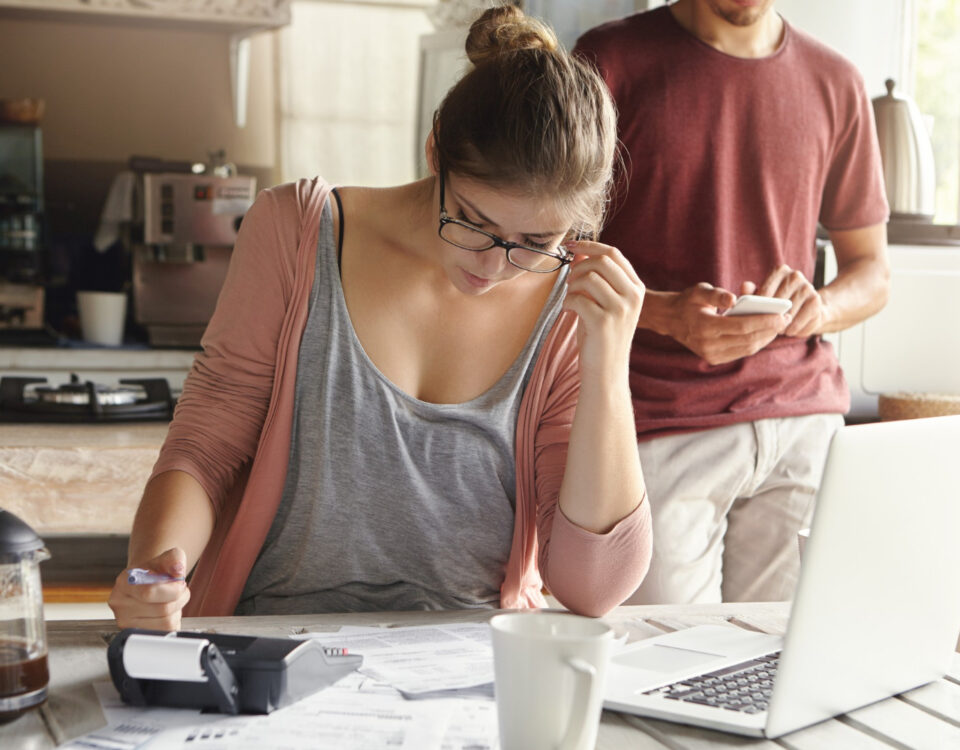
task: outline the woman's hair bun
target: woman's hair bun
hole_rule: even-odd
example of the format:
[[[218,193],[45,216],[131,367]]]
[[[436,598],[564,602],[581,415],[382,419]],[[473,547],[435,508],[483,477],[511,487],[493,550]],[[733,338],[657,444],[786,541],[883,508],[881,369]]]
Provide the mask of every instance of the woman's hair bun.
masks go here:
[[[559,42],[553,31],[545,24],[534,18],[527,16],[515,5],[501,5],[487,10],[471,25],[465,45],[468,58],[475,66],[505,53],[527,49],[542,49],[555,52],[559,47]]]

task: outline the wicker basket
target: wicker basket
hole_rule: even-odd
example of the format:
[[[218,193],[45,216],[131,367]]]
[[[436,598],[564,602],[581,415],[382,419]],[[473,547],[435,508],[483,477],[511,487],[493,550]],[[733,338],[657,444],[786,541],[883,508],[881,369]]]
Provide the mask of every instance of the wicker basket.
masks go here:
[[[943,416],[960,414],[960,395],[947,394],[905,393],[880,394],[878,407],[880,419],[886,421]]]

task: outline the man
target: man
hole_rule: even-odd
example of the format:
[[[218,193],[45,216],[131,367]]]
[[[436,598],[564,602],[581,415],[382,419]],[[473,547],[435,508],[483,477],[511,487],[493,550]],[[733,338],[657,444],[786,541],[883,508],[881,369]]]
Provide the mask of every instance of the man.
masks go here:
[[[852,326],[880,310],[888,296],[885,226],[888,213],[872,110],[860,75],[849,61],[785,22],[773,9],[773,0],[679,0],[673,4],[592,29],[577,42],[578,52],[597,63],[618,105],[628,184],[601,239],[627,255],[648,289],[632,352],[631,376],[638,440],[654,521],[654,560],[649,574],[631,603],[789,599],[798,575],[797,531],[809,522],[829,440],[849,406],[849,391],[831,347],[820,335]],[[829,232],[839,267],[837,278],[819,291],[812,286],[817,221]],[[722,314],[743,292],[791,299],[788,313],[727,317]]]

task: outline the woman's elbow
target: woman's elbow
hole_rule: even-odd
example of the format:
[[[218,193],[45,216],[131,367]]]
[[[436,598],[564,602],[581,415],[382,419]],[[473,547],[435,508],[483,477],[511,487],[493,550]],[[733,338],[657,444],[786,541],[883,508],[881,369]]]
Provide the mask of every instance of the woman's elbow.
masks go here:
[[[610,566],[599,566],[591,571],[580,570],[577,576],[545,576],[547,588],[555,599],[567,609],[576,614],[592,617],[601,617],[607,614],[628,599],[639,587],[649,569],[651,555],[648,548],[637,552],[630,561],[624,560],[612,570]]]

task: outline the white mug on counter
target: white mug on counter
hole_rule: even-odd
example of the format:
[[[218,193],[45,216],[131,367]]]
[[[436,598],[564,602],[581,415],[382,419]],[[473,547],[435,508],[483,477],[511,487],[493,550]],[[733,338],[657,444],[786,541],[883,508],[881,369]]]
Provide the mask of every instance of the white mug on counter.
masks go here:
[[[125,324],[127,296],[124,292],[77,291],[77,301],[83,340],[92,343],[115,346],[122,343]]]
[[[495,675],[495,691],[500,734],[501,750],[589,750],[595,745],[613,639],[613,630],[601,621],[565,612],[502,613],[491,619]]]

